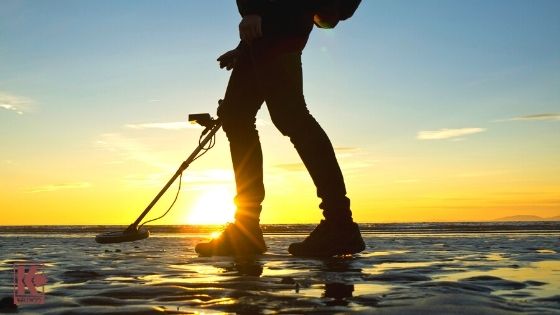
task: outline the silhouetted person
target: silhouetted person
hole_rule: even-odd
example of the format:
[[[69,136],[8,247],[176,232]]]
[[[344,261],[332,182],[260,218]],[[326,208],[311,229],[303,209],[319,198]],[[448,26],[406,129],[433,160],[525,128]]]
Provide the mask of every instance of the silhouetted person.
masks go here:
[[[196,246],[195,251],[203,256],[222,255],[228,256],[264,253],[266,249],[259,223],[262,202],[265,195],[263,180],[263,164],[261,146],[255,124],[257,112],[265,101],[272,121],[282,134],[289,137],[317,187],[317,194],[322,200],[320,207],[325,218],[303,242],[290,244],[289,253],[299,256],[328,256],[357,253],[365,248],[358,226],[353,220],[342,174],[329,138],[307,109],[303,93],[301,55],[314,24],[314,15],[319,4],[328,1],[308,0],[236,0],[242,18],[239,27],[241,42],[237,48],[227,52],[218,58],[221,68],[233,69],[223,101],[217,110],[229,142],[237,188],[235,222],[227,226],[219,238]]]

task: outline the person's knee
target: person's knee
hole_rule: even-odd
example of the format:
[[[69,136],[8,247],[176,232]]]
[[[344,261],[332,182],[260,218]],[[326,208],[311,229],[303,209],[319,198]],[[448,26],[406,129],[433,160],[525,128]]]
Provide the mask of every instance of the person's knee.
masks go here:
[[[222,122],[222,126],[225,133],[229,140],[234,140],[247,141],[257,136],[257,131],[254,123],[249,120],[243,120],[245,121],[237,120],[227,120]]]
[[[251,117],[244,115],[238,111],[232,110],[233,106],[225,107],[223,103],[218,109],[218,116],[222,124],[222,127],[227,136],[229,140],[246,140],[255,136],[256,132],[257,133],[255,124],[256,120],[255,117]]]
[[[305,112],[298,115],[286,115],[272,118],[274,124],[277,128],[283,135],[288,137],[292,139],[295,138],[307,135],[314,132],[318,125],[315,119],[309,112]]]
[[[258,137],[258,133],[255,124],[255,119],[231,119],[227,118],[222,121],[222,127],[229,141],[249,141],[253,139]]]

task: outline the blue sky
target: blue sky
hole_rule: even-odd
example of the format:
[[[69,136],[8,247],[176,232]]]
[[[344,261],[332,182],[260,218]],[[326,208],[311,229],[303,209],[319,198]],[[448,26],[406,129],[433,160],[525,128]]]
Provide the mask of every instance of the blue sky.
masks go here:
[[[524,182],[510,193],[542,186],[552,195],[558,191],[560,147],[560,2],[519,0],[466,1],[436,0],[408,1],[400,0],[364,1],[354,17],[332,30],[314,29],[303,57],[305,93],[311,111],[325,128],[336,146],[355,158],[341,161],[359,205],[371,202],[362,183],[372,183],[371,190],[383,186],[385,181],[419,183],[429,177],[443,178],[450,173],[490,174],[496,185],[503,184],[497,173],[506,172],[509,180]],[[0,5],[0,142],[3,146],[0,170],[13,178],[22,178],[17,189],[26,190],[52,183],[88,183],[95,186],[96,177],[84,171],[94,169],[105,176],[122,177],[131,170],[124,168],[107,170],[99,160],[118,157],[99,149],[99,144],[118,135],[130,152],[130,138],[145,146],[142,152],[171,165],[187,151],[193,134],[185,130],[173,133],[158,129],[135,131],[125,126],[184,121],[190,112],[215,112],[216,102],[224,93],[229,73],[219,69],[215,60],[221,53],[237,45],[239,16],[234,1],[22,1],[2,0]],[[263,107],[260,115],[267,167],[300,162],[288,143],[274,130]],[[201,167],[230,167],[223,136],[218,156],[201,163]],[[26,180],[34,174],[42,174],[41,180]],[[560,206],[558,202],[545,209],[548,213]],[[354,175],[353,169],[361,167],[368,170]],[[456,189],[475,189],[473,183]],[[3,175],[3,186],[11,186]],[[58,169],[61,164],[72,169]],[[45,170],[45,165],[58,165]]]

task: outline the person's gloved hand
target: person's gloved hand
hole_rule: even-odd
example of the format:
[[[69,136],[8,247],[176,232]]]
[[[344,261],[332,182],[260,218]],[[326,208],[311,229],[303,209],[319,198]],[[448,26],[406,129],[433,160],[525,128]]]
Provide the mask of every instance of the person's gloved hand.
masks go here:
[[[239,29],[240,35],[241,40],[245,42],[250,43],[257,38],[262,37],[262,28],[261,17],[258,15],[253,14],[253,15],[245,15],[239,25]]]
[[[232,69],[234,67],[238,57],[239,52],[237,48],[236,49],[230,50],[218,57],[217,61],[219,61],[220,68],[224,68],[225,67],[228,71]]]

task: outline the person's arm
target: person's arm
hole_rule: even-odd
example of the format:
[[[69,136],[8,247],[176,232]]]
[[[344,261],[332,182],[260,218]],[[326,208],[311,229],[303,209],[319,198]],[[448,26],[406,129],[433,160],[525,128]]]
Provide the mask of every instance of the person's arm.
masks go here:
[[[240,35],[241,40],[248,43],[252,42],[256,38],[262,37],[262,18],[261,18],[266,0],[236,0],[239,12],[243,18],[239,25],[239,29]]]
[[[348,0],[310,0],[311,9],[314,14],[314,23],[317,27],[322,28],[331,28],[335,27],[338,23],[340,19],[339,12],[339,1],[350,1]]]
[[[239,51],[241,50],[243,46],[243,42],[240,42],[238,46],[235,48],[231,50],[226,52],[217,58],[217,60],[219,63],[220,68],[224,68],[229,71],[229,70],[233,69],[241,52]]]

